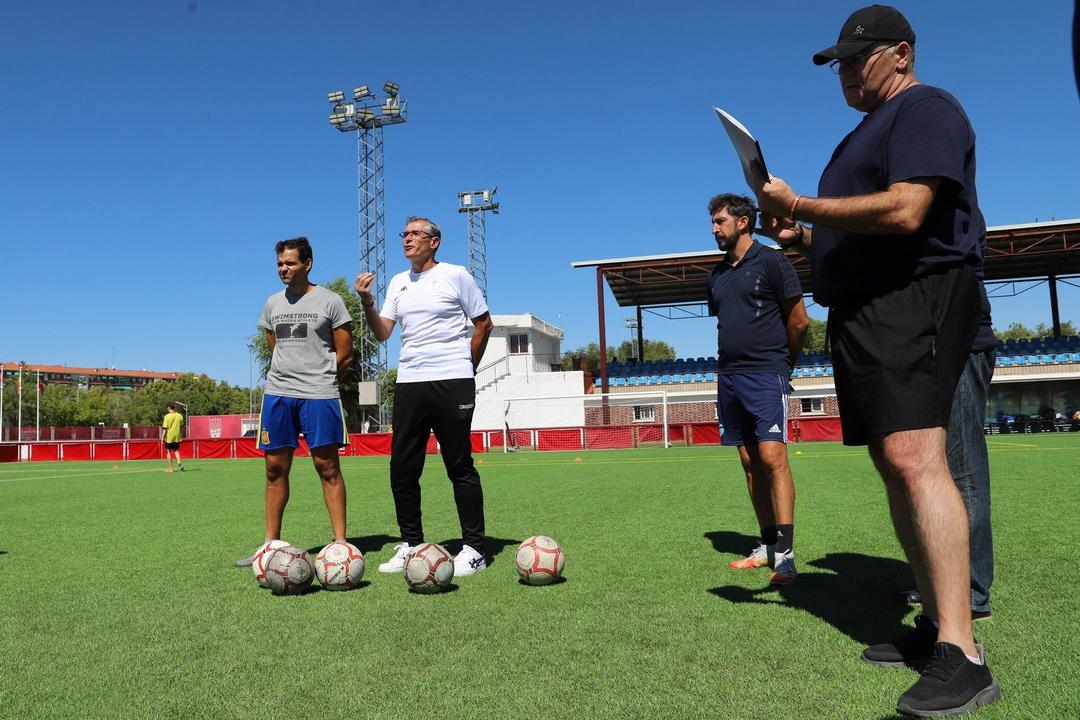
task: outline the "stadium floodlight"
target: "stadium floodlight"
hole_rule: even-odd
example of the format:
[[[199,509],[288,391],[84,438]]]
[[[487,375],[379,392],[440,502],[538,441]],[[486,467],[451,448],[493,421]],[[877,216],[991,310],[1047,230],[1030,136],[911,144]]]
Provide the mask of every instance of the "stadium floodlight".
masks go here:
[[[393,118],[399,117],[401,112],[399,103],[393,98],[388,98],[381,107],[382,115]]]
[[[400,85],[388,81],[382,88],[386,92],[375,95],[367,85],[353,85],[351,102],[346,102],[343,90],[331,92],[327,96],[333,107],[328,121],[339,132],[355,132],[357,136],[359,246],[361,271],[370,271],[376,276],[371,290],[377,303],[381,303],[386,285],[385,217],[383,150],[383,127],[406,122],[406,100],[399,96]],[[378,391],[388,369],[386,346],[374,340],[370,333],[362,333],[357,363],[361,377],[358,398],[362,405],[378,404],[379,426],[386,427],[390,422],[389,407]]]
[[[499,202],[492,201],[499,188],[495,188],[462,192],[458,193],[459,199],[459,211],[467,214],[467,225],[470,271],[486,299],[487,296],[486,270],[486,215],[488,211],[498,214]]]

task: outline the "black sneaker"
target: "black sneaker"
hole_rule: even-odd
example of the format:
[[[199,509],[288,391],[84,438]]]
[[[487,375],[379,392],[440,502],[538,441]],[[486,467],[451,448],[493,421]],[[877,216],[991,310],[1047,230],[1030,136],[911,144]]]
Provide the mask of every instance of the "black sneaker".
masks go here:
[[[882,643],[867,647],[861,655],[862,659],[876,665],[892,667],[920,667],[930,660],[938,633],[937,629],[931,620],[920,614],[914,618],[915,627],[893,643]]]
[[[985,657],[982,647],[978,646],[980,656],[984,662],[980,665],[970,662],[960,647],[949,643],[938,642],[934,644],[932,657],[922,673],[920,679],[900,697],[896,708],[899,713],[920,717],[943,716],[963,714],[990,703],[1000,697],[1000,689],[985,662]]]

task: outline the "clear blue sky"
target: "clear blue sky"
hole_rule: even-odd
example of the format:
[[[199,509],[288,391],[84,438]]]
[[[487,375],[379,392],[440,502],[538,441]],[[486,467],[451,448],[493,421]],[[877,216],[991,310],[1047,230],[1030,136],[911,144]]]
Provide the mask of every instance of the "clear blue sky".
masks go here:
[[[125,0],[105,2],[2,3],[0,10],[0,121],[0,239],[5,276],[0,360],[194,371],[246,386],[250,370],[246,345],[265,297],[278,290],[272,246],[277,239],[304,233],[314,242],[316,282],[358,272],[354,138],[330,128],[326,91],[394,80],[409,103],[409,122],[386,131],[386,211],[391,239],[409,214],[427,214],[444,225],[442,260],[468,265],[464,217],[456,212],[458,191],[498,184],[504,212],[488,220],[489,292],[493,313],[532,313],[567,330],[564,350],[597,341],[594,272],[570,269],[571,260],[714,249],[704,204],[714,192],[746,191],[737,162],[709,106],[727,107],[759,137],[771,170],[808,194],[835,144],[860,118],[844,104],[834,75],[810,63],[811,54],[831,43],[856,2],[295,3],[210,0]],[[1071,62],[1072,1],[1026,3],[917,1],[899,4],[916,30],[919,78],[952,91],[966,107],[978,135],[978,188],[989,225],[1080,217],[1080,111]],[[655,321],[647,321],[646,336],[670,342],[683,357],[715,354],[715,331],[711,320]],[[995,302],[995,324],[1050,322],[1046,287]],[[1080,321],[1080,289],[1061,286],[1062,318]],[[625,340],[624,316],[608,295],[609,342]],[[388,273],[405,269],[398,244],[388,246]]]

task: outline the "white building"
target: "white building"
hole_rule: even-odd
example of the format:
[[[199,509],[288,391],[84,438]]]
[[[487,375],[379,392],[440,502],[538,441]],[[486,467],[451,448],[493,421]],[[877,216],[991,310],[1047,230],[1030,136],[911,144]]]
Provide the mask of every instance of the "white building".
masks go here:
[[[550,397],[585,396],[584,375],[581,371],[563,371],[561,364],[561,342],[564,337],[564,331],[528,313],[517,315],[492,315],[494,327],[476,376],[477,401],[472,424],[473,430],[496,430],[504,428],[505,399],[543,396]],[[547,404],[529,419],[531,427],[576,427],[584,424],[584,403],[568,399],[561,402]]]

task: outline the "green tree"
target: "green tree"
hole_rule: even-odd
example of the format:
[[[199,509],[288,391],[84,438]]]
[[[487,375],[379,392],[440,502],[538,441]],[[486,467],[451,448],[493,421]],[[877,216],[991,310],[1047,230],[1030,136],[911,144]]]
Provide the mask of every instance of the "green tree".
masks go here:
[[[811,318],[807,332],[804,352],[817,351],[823,351],[825,348],[826,332],[827,322]]]
[[[1070,321],[1060,321],[1060,327],[1061,335],[1067,337],[1078,334],[1075,325]],[[1039,323],[1034,330],[1037,337],[1053,336],[1053,328],[1043,323]]]
[[[585,358],[590,370],[595,376],[599,371],[599,363],[600,349],[598,343],[590,343],[589,345],[575,349],[563,354],[563,368],[567,370],[573,370],[578,368],[578,358]],[[608,346],[607,351],[608,361],[612,362],[616,356],[616,348]]]
[[[999,341],[1003,341],[1011,339],[1016,340],[1034,338],[1034,331],[1019,322],[1014,322],[1009,325],[1007,329],[1003,331],[995,330],[995,334]]]
[[[644,355],[644,361],[672,360],[677,357],[675,349],[663,341],[645,339],[643,343]],[[617,348],[614,356],[609,356],[609,362],[615,361],[616,357],[620,361],[625,362],[637,356],[637,342],[628,340],[622,342]]]

